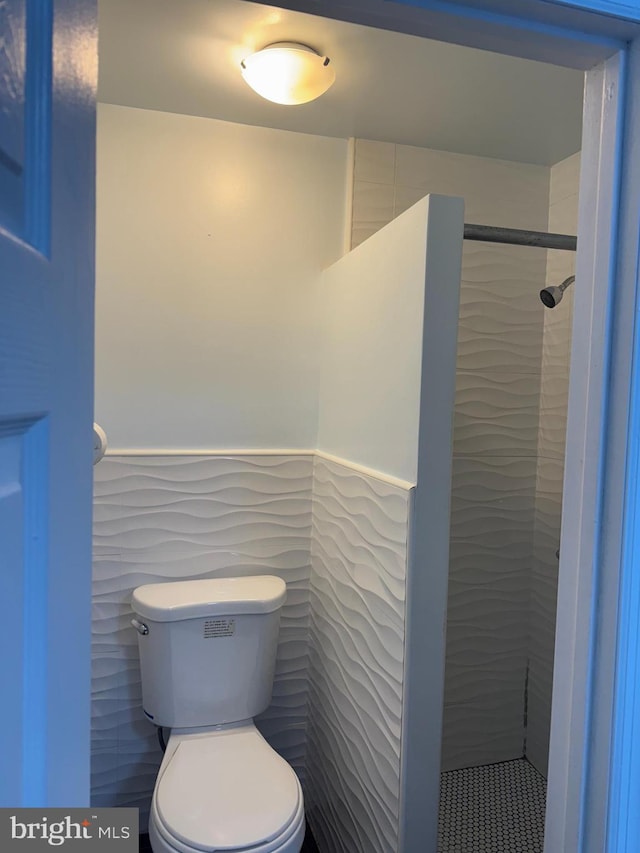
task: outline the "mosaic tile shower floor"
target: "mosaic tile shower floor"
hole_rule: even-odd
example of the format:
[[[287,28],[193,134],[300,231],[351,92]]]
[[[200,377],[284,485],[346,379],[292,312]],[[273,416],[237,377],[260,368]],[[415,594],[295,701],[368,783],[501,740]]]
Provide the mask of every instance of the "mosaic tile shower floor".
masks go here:
[[[542,853],[543,847],[546,789],[546,781],[525,758],[501,763],[445,772],[441,774],[440,803],[438,833],[438,853]]]

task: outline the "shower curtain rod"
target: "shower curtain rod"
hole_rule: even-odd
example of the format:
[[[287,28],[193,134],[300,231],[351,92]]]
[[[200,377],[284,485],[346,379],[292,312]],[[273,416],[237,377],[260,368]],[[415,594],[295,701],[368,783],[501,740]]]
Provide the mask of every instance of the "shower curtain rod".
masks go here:
[[[577,245],[577,236],[525,230],[464,223],[464,239],[468,240],[530,246],[551,249],[558,249],[572,251],[576,251]]]

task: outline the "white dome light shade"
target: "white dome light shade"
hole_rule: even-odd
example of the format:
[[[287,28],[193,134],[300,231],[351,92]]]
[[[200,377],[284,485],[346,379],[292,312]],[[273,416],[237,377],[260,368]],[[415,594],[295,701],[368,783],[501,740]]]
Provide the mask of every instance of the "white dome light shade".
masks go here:
[[[249,86],[262,97],[278,104],[295,105],[306,103],[317,98],[326,92],[335,81],[335,74],[328,58],[320,55],[310,47],[296,43],[283,42],[270,45],[243,60],[241,64],[243,77]]]

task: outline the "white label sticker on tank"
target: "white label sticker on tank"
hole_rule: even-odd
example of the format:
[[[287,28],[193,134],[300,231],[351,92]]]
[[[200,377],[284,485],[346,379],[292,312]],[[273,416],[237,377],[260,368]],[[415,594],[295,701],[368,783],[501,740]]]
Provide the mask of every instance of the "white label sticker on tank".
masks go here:
[[[204,638],[216,638],[232,636],[235,632],[235,619],[213,619],[211,620],[206,620],[204,624]]]

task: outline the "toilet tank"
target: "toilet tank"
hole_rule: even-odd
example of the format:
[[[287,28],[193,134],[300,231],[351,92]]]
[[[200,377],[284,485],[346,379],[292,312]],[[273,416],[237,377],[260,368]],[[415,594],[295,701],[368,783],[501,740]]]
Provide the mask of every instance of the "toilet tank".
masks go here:
[[[271,700],[281,609],[286,597],[286,584],[274,575],[185,581],[145,585],[133,592],[132,605],[136,618],[132,621],[138,632],[144,712],[156,725],[179,728],[219,725],[252,718],[266,708]]]

